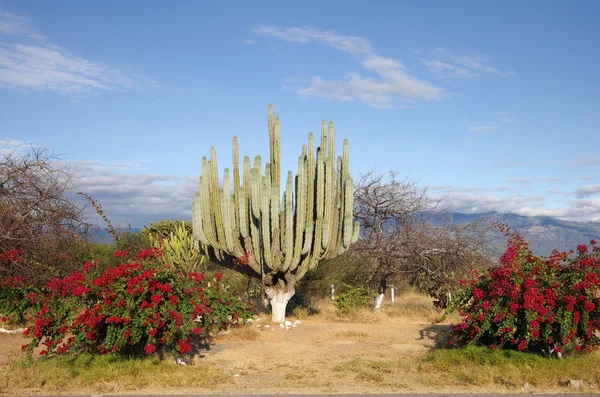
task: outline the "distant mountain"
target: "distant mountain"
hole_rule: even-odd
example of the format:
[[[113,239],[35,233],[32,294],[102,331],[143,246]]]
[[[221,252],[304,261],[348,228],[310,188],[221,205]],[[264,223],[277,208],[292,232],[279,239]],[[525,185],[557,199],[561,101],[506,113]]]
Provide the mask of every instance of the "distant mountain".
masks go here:
[[[600,241],[600,222],[580,222],[566,221],[546,216],[528,217],[511,213],[487,212],[474,214],[458,213],[453,213],[452,218],[455,223],[462,224],[478,220],[489,220],[506,224],[521,234],[530,244],[530,248],[535,254],[547,256],[555,249],[563,251],[575,250],[578,244],[587,244],[593,239]],[[503,253],[506,247],[506,237],[499,232],[495,230],[489,235],[490,255],[498,257]],[[105,228],[98,228],[92,234],[94,241],[109,244],[115,241]],[[118,228],[117,232],[126,232],[128,228]],[[132,228],[131,232],[138,232],[141,228]]]
[[[106,228],[97,227],[90,231],[90,240],[97,243],[104,244],[114,244],[114,237],[110,234]],[[130,228],[132,229],[124,228],[114,228],[119,233],[123,233],[129,231],[135,233],[141,230],[140,228]]]
[[[531,217],[519,215],[512,213],[505,214],[496,212],[489,212],[475,214],[453,213],[454,222],[461,224],[480,219],[485,219],[500,222],[506,224],[525,238],[530,243],[530,248],[535,254],[547,256],[555,249],[563,251],[575,250],[579,244],[587,244],[593,239],[600,242],[600,222],[579,222],[567,221],[547,216],[539,216]],[[490,235],[490,244],[498,249],[506,247],[506,238],[500,232],[495,232]]]

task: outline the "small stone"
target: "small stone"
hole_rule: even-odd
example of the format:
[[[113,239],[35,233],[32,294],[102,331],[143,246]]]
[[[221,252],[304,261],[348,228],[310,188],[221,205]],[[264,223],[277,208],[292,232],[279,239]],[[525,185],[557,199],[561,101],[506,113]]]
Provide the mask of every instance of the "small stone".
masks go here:
[[[578,389],[583,388],[584,384],[584,381],[582,380],[575,380],[571,379],[567,381],[567,386],[571,388]]]
[[[284,323],[285,327],[290,327],[292,326],[292,322],[289,321],[285,321]]]
[[[270,325],[268,324],[263,326],[265,327],[263,328],[270,328]]]
[[[185,359],[181,358],[176,358],[176,364],[179,365],[188,365]]]
[[[247,319],[246,322],[246,324],[252,324],[253,322],[253,320],[251,319]]]
[[[297,321],[294,321],[292,325],[295,326],[297,326],[303,323],[299,320],[295,320]]]
[[[258,328],[262,326],[263,325],[259,324],[255,326]]]
[[[279,324],[280,329],[281,328],[285,328],[285,326],[282,322],[281,324]]]
[[[531,385],[527,382],[526,381],[523,385],[522,390],[527,390],[531,388]]]

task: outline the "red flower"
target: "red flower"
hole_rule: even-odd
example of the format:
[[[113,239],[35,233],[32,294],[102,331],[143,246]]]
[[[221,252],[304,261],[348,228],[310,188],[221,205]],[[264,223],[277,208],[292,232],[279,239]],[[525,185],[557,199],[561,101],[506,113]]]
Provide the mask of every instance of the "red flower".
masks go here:
[[[153,295],[152,294],[151,300],[153,304],[157,304],[161,302],[162,298],[161,295],[157,294]]]
[[[198,335],[201,331],[202,330],[198,327],[197,327],[193,329],[192,332],[194,334]]]
[[[181,354],[184,354],[190,351],[191,351],[191,346],[188,340],[183,340],[178,343],[179,350]]]
[[[584,305],[584,310],[589,311],[587,312],[594,310],[595,306],[595,304],[591,302],[586,302]]]
[[[146,345],[144,348],[146,354],[151,354],[156,351],[156,347],[153,345]]]
[[[6,317],[2,317],[0,320],[2,322],[8,322],[8,318]]]

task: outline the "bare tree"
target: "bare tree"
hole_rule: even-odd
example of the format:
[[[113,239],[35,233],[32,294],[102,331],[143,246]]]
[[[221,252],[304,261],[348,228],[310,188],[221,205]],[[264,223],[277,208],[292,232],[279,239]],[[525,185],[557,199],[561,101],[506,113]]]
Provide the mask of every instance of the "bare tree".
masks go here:
[[[7,260],[0,263],[0,274],[7,276],[20,275],[32,282],[43,282],[49,278],[65,272],[69,267],[69,249],[76,240],[81,238],[88,225],[84,219],[83,208],[70,200],[67,192],[72,186],[72,176],[68,169],[57,166],[58,156],[51,154],[45,149],[33,147],[27,153],[11,152],[0,154],[0,253],[14,252],[23,253],[21,260]]]
[[[438,299],[437,305],[445,306],[447,302],[447,293],[452,291],[454,284],[458,282],[457,278],[474,268],[486,264],[488,260],[482,252],[490,225],[483,220],[461,225],[455,224],[447,208],[443,207],[445,197],[431,197],[426,188],[420,188],[416,182],[398,179],[398,173],[392,170],[386,174],[377,174],[372,170],[360,176],[355,189],[355,217],[361,224],[361,236],[351,252],[359,256],[371,269],[370,283],[378,285],[379,298],[376,303],[376,310],[380,307],[384,294],[392,280],[400,277]]]

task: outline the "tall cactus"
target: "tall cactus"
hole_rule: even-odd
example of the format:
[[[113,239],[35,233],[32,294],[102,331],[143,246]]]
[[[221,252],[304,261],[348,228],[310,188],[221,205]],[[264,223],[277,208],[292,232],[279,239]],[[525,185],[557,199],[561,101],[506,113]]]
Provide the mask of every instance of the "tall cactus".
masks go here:
[[[203,157],[199,188],[192,203],[194,237],[204,252],[212,261],[260,279],[271,303],[273,322],[284,322],[286,304],[294,294],[296,282],[321,261],[342,254],[358,239],[359,223],[353,221],[353,181],[348,172],[348,142],[344,139],[342,156],[335,158],[334,124],[323,121],[321,128],[321,146],[315,150],[313,132],[308,135],[308,148],[305,144],[298,159],[298,171],[295,178],[290,170],[285,181],[285,190],[281,195],[280,162],[280,122],[268,105],[268,129],[270,145],[270,161],[265,164],[263,174],[260,156],[256,156],[252,167],[250,157],[245,157],[243,163],[243,177],[240,177],[237,137],[233,136],[233,193],[230,188],[229,169],[224,168],[222,188],[219,188],[216,152],[212,147],[209,159]]]

